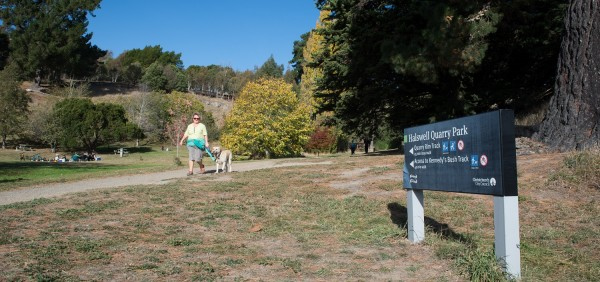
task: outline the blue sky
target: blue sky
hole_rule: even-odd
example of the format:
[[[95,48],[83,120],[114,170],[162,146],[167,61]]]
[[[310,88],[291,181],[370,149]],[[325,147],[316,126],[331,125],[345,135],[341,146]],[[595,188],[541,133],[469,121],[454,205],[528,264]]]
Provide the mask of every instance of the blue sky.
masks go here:
[[[98,10],[94,11],[95,17],[89,17],[88,32],[94,33],[91,42],[102,49],[112,51],[114,58],[126,50],[148,46],[160,45],[164,51],[172,51],[182,54],[182,60],[186,68],[191,65],[199,65],[204,66],[212,64],[232,67],[237,70],[253,70],[255,66],[261,66],[272,54],[278,64],[282,64],[287,68],[292,56],[293,42],[300,39],[300,35],[315,27],[319,12],[316,8],[313,0],[124,0],[103,0]]]

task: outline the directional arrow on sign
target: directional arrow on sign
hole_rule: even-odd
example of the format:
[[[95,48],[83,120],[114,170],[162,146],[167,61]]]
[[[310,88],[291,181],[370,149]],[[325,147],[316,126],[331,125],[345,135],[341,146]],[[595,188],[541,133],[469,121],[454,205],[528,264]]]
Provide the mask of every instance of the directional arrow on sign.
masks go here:
[[[414,155],[413,149],[415,148],[411,148],[409,151],[410,153]]]
[[[410,163],[411,167],[415,168],[414,167],[414,161],[411,161]]]

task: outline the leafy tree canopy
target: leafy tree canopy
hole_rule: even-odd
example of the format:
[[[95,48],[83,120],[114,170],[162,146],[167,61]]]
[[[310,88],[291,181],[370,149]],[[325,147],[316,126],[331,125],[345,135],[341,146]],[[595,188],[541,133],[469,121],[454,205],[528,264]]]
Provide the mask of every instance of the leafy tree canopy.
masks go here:
[[[256,70],[256,77],[259,78],[282,78],[283,76],[284,66],[282,65],[278,65],[275,60],[272,54],[265,62],[261,67]]]
[[[134,129],[135,125],[129,125],[126,118],[124,108],[120,105],[105,103],[94,104],[90,99],[68,98],[57,103],[54,108],[53,112],[53,116],[61,130],[59,139],[59,143],[68,148],[74,148],[83,147],[90,153],[95,150],[98,146],[116,141],[132,138],[128,134],[133,134],[140,131]]]
[[[309,109],[305,104],[299,103],[297,96],[292,90],[292,86],[281,79],[263,79],[246,84],[232,110],[227,116],[225,128],[221,140],[224,146],[239,154],[248,155],[254,158],[295,156],[300,154],[307,141],[311,130],[309,114]]]
[[[316,33],[323,35],[323,45],[314,55],[314,62],[307,66],[319,68],[324,74],[317,82],[316,94],[321,112],[334,112],[331,121],[341,125],[344,131],[359,136],[376,136],[383,124],[397,130],[410,126],[489,110],[499,106],[516,107],[523,99],[524,92],[534,93],[531,97],[536,96],[552,76],[548,70],[554,64],[559,45],[560,22],[556,20],[561,10],[561,1],[518,1],[458,1],[340,0],[318,0],[318,8],[329,13]],[[511,53],[525,55],[542,51],[526,60],[510,59]],[[508,81],[512,75],[525,76],[529,79],[518,79],[502,85],[497,81]],[[539,98],[527,100],[530,105],[539,102]],[[523,91],[509,91],[517,87],[524,87]],[[536,31],[531,31],[532,23]]]
[[[307,34],[303,47],[301,57],[302,59],[300,67],[303,69],[300,81],[300,94],[301,100],[310,104],[313,116],[316,116],[314,108],[323,102],[315,99],[315,93],[318,81],[323,77],[323,70],[315,64],[315,57],[325,46],[323,36],[313,30]],[[316,28],[323,28],[322,22],[328,15],[327,11],[321,11]],[[320,123],[321,121],[316,122]]]
[[[557,64],[561,38],[564,32],[564,18],[568,0],[528,0],[526,1],[512,1],[500,2],[497,9],[502,16],[502,20],[497,26],[497,31],[488,37],[489,46],[479,69],[473,76],[473,85],[467,90],[478,94],[479,101],[474,109],[478,112],[487,111],[492,104],[499,108],[513,108],[517,114],[525,112],[550,98],[557,71]]]
[[[16,66],[10,63],[7,67],[0,71],[0,113],[0,136],[2,140],[2,148],[5,148],[6,141],[7,137],[21,132],[25,123],[28,112],[28,105],[31,99],[27,93],[20,88],[20,83],[17,79],[18,73]]]
[[[299,84],[303,73],[304,55],[304,50],[308,39],[310,35],[310,31],[301,35],[301,39],[293,42],[293,48],[292,52],[293,56],[289,63],[291,64],[292,68],[292,73],[295,80],[297,84]]]
[[[24,76],[30,78],[45,76],[53,80],[59,79],[61,75],[67,75],[71,77],[82,77],[92,74],[96,68],[96,60],[103,56],[105,52],[89,42],[93,34],[87,32],[88,21],[86,16],[99,7],[100,0],[67,0],[45,1],[10,0],[0,0],[0,18],[3,28],[8,34],[10,38],[10,57],[19,67]]]
[[[178,69],[183,69],[183,63],[181,59],[181,53],[176,53],[172,51],[164,51],[160,45],[154,46],[147,46],[142,49],[135,49],[124,51],[118,58],[121,62],[122,66],[127,66],[137,62],[141,65],[142,69],[146,69],[147,68],[154,63],[157,63],[161,65],[175,65]]]
[[[174,65],[163,65],[158,62],[154,62],[147,68],[142,78],[142,82],[149,86],[151,90],[156,91],[162,91],[166,92],[177,91],[186,91],[187,87],[187,80],[185,73],[180,69]]]
[[[316,153],[327,152],[325,153],[331,152],[335,152],[337,148],[336,147],[336,137],[332,131],[332,129],[327,127],[322,127],[318,126],[311,134],[307,144],[306,143],[305,149],[309,152]]]
[[[186,70],[190,89],[197,91],[212,93],[227,93],[235,97],[236,97],[246,83],[254,78],[256,76],[250,71],[241,72],[235,71],[230,67],[226,67],[217,65],[201,66],[193,65]]]

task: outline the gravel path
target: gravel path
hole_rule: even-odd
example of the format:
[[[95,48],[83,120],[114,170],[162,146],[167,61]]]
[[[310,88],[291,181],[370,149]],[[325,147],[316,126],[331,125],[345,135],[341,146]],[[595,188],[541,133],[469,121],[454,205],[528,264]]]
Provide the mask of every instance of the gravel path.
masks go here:
[[[0,192],[0,205],[5,205],[13,203],[33,200],[39,198],[44,198],[55,197],[71,193],[79,192],[96,189],[111,188],[135,185],[144,185],[163,184],[181,178],[186,178],[186,168],[181,169],[161,172],[134,175],[118,176],[64,183],[58,183],[42,186],[36,186],[12,191]],[[234,172],[238,172],[269,168],[279,167],[309,165],[322,165],[331,164],[331,161],[312,162],[302,161],[298,161],[298,159],[289,159],[285,160],[267,160],[233,163],[232,167]],[[207,173],[215,173],[215,167],[213,166],[207,166]],[[191,177],[202,177],[207,175],[195,175]]]

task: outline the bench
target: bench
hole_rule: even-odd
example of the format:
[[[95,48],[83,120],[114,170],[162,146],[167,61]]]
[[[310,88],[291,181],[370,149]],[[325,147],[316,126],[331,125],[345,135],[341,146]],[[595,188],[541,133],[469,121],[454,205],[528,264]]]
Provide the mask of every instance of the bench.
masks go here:
[[[127,149],[123,148],[118,148],[120,149],[115,149],[114,152],[115,155],[121,155],[122,153],[122,156],[128,156],[129,153]]]
[[[32,147],[29,145],[24,144],[20,144],[17,149],[21,151],[32,151]]]

